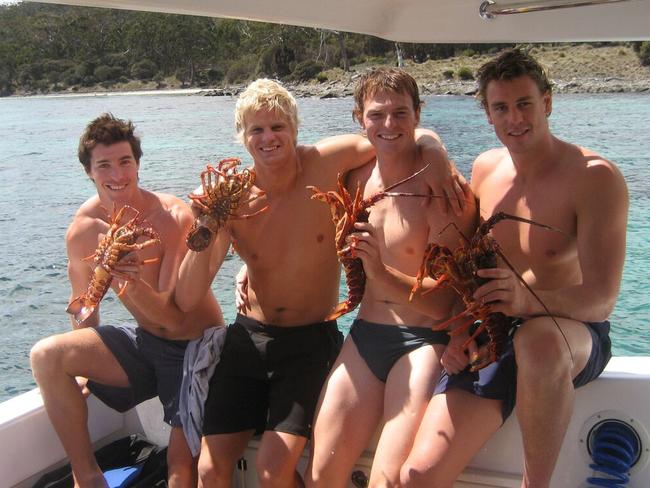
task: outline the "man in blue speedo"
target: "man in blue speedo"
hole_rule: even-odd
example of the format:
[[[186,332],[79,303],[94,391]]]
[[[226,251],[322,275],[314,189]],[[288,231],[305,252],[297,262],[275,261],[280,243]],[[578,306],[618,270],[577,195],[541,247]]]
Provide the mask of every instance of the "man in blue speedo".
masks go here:
[[[362,75],[356,88],[354,116],[361,125],[376,152],[376,158],[371,163],[350,172],[347,179],[348,189],[353,195],[359,183],[366,198],[422,170],[419,174],[393,190],[422,196],[385,198],[372,206],[368,223],[358,224],[350,242],[353,254],[362,260],[367,279],[365,291],[356,320],[322,391],[314,428],[311,459],[306,477],[307,487],[346,488],[354,463],[369,443],[379,423],[384,422],[368,482],[370,487],[399,485],[399,474],[440,373],[440,356],[448,340],[446,332],[434,332],[431,327],[449,317],[456,293],[443,288],[425,297],[417,296],[410,304],[409,296],[427,244],[433,241],[453,248],[459,240],[454,232],[439,233],[451,221],[468,234],[475,223],[475,206],[469,205],[456,216],[441,210],[433,188],[436,178],[427,165],[447,161],[447,154],[440,140],[436,157],[423,158],[416,149],[415,130],[419,122],[421,105],[417,84],[411,76],[402,70],[381,68]]]

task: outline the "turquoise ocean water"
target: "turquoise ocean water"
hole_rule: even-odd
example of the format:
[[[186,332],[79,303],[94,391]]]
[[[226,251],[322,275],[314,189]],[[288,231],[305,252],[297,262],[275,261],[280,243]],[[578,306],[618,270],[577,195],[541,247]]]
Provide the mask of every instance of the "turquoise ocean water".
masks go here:
[[[69,296],[64,239],[66,228],[78,206],[95,191],[75,157],[78,138],[87,122],[105,110],[135,122],[142,137],[144,151],[140,175],[144,187],[183,196],[198,184],[198,175],[206,162],[236,155],[251,163],[243,147],[234,142],[233,117],[234,99],[179,95],[115,95],[107,96],[23,98],[0,99],[0,402],[34,387],[28,360],[29,349],[39,338],[71,328],[65,310]],[[556,135],[591,148],[618,163],[627,181],[631,198],[627,256],[622,290],[612,320],[615,355],[650,355],[650,338],[647,333],[650,316],[650,257],[650,182],[648,155],[650,144],[650,95],[615,95],[556,95],[551,123]],[[499,144],[475,101],[468,97],[427,97],[421,125],[438,130],[460,170],[469,178],[471,161],[478,153]],[[301,122],[299,142],[312,143],[323,137],[358,130],[351,117],[352,99],[299,99]],[[229,256],[213,286],[228,322],[235,316],[233,278],[241,264],[236,256]],[[101,306],[104,323],[116,323],[129,319],[111,291]],[[344,330],[350,325],[352,314],[339,321]]]

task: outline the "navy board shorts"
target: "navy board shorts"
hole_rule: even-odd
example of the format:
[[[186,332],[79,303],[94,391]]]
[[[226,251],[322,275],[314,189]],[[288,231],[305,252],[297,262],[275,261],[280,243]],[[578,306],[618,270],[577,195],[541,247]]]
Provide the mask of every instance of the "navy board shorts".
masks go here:
[[[379,324],[356,318],[350,330],[350,334],[359,353],[373,374],[381,381],[385,383],[390,372],[395,363],[404,355],[423,346],[439,344],[446,345],[449,341],[449,336],[446,331],[435,331],[428,327],[421,327]]]
[[[101,384],[93,381],[88,381],[87,385],[90,391],[108,406],[120,412],[124,412],[149,399],[158,396],[163,406],[164,414],[164,421],[174,427],[181,427],[179,412],[179,397],[183,374],[183,360],[188,341],[167,340],[156,336],[139,327],[126,325],[118,326],[105,325],[93,328],[127,374],[130,387],[118,387]]]
[[[504,422],[510,415],[514,409],[516,400],[516,388],[517,368],[512,339],[512,334],[504,351],[498,360],[477,372],[472,372],[465,370],[455,375],[448,375],[444,369],[434,394],[444,393],[450,389],[458,388],[484,398],[502,400],[502,418]],[[585,322],[592,339],[592,347],[590,356],[583,370],[574,378],[573,383],[575,388],[583,386],[597,378],[604,370],[611,357],[611,341],[609,336],[610,324],[607,320],[603,322]]]
[[[338,329],[335,321],[288,327],[267,325],[239,314],[234,323],[229,326],[220,360],[210,381],[208,397],[206,401],[203,434],[209,435],[240,432],[253,429],[258,434],[268,430],[283,432],[305,437],[310,437],[315,410],[322,386],[342,346],[343,336]]]

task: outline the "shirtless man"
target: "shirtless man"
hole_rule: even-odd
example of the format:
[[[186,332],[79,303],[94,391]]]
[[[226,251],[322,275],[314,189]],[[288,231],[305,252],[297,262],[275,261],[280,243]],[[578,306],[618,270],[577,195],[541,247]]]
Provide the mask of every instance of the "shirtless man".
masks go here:
[[[522,433],[525,462],[521,487],[548,487],[572,412],[575,388],[595,379],[603,370],[610,356],[609,325],[606,321],[616,302],[624,263],[628,197],[625,182],[615,165],[589,150],[557,139],[550,131],[548,121],[552,108],[551,85],[542,67],[529,55],[517,49],[504,52],[478,70],[479,98],[490,122],[504,147],[483,153],[474,162],[471,185],[480,202],[481,213],[485,218],[502,211],[556,227],[561,233],[510,221],[498,224],[492,232],[507,257],[545,304],[554,320],[506,266],[478,271],[479,276],[492,279],[477,290],[474,298],[490,303],[493,311],[521,319],[509,349],[500,360],[475,374],[464,370],[469,358],[457,347],[467,336],[452,339],[442,360],[449,375],[443,377],[429,406],[401,476],[404,487],[450,487],[472,457],[515,408]]]
[[[114,290],[128,283],[120,299],[136,321],[136,325],[124,326],[100,325],[99,307],[85,320],[79,323],[71,316],[74,331],[42,339],[30,351],[33,374],[39,386],[47,412],[69,458],[77,488],[106,487],[106,483],[94,457],[87,426],[87,408],[82,390],[74,377],[88,378],[87,388],[108,405],[122,412],[149,398],[159,396],[164,408],[165,421],[172,426],[168,451],[169,487],[195,487],[197,480],[195,464],[186,444],[178,413],[178,397],[182,376],[183,357],[187,341],[201,336],[204,329],[224,323],[216,298],[207,290],[197,299],[195,307],[186,313],[177,308],[172,298],[179,267],[186,250],[185,236],[194,217],[188,205],[174,196],[147,191],[137,185],[142,151],[132,123],[104,114],[90,123],[80,139],[79,159],[98,192],[78,209],[67,233],[68,272],[72,290],[71,300],[86,292],[93,272],[93,263],[82,259],[94,253],[99,239],[109,229],[107,211],[127,205],[133,207],[160,236],[160,243],[123,257],[115,269],[120,275],[111,283]],[[122,222],[133,217],[135,213],[128,209]],[[158,259],[156,263],[143,265],[143,260]]]
[[[249,305],[229,327],[224,348],[211,382],[205,413],[203,445],[199,463],[199,472],[204,488],[231,486],[233,469],[254,432],[263,433],[257,457],[257,472],[261,487],[293,487],[301,484],[295,469],[311,430],[312,419],[321,386],[339,350],[342,339],[334,321],[323,321],[337,303],[340,272],[334,245],[334,231],[328,206],[310,199],[312,192],[305,187],[313,185],[325,190],[335,189],[338,174],[369,161],[375,152],[364,137],[350,135],[328,138],[312,146],[297,145],[297,107],[293,96],[275,81],[262,79],[254,82],[240,95],[235,109],[236,128],[240,138],[253,159],[257,176],[255,192],[263,190],[266,195],[239,209],[237,213],[250,214],[268,205],[267,211],[247,220],[232,220],[219,231],[209,248],[201,252],[188,252],[182,265],[175,299],[182,309],[192,309],[197,297],[205,293],[221,265],[231,241],[247,267]],[[449,164],[433,164],[451,190],[454,180],[449,176]]]
[[[466,211],[458,217],[445,214],[431,196],[435,175],[427,168],[423,173],[392,190],[420,194],[426,197],[386,197],[371,208],[369,223],[357,223],[351,244],[352,252],[362,260],[367,277],[366,287],[358,315],[323,389],[315,422],[311,461],[306,480],[308,486],[334,488],[348,487],[349,476],[357,459],[369,442],[380,422],[384,422],[369,480],[369,487],[396,486],[399,482],[399,473],[440,374],[440,357],[448,340],[447,333],[432,331],[431,326],[449,316],[456,295],[447,289],[425,297],[417,296],[411,304],[408,300],[427,243],[434,241],[454,248],[458,243],[458,234],[453,232],[438,233],[450,222],[456,223],[463,232],[471,232],[475,219],[475,206],[466,206]],[[415,142],[415,130],[419,122],[421,103],[415,79],[402,70],[381,68],[362,75],[356,88],[354,114],[376,151],[375,162],[348,173],[348,187],[351,192],[360,184],[366,198],[424,168],[426,163],[439,164],[447,160],[446,152],[440,143],[436,160],[423,161]]]

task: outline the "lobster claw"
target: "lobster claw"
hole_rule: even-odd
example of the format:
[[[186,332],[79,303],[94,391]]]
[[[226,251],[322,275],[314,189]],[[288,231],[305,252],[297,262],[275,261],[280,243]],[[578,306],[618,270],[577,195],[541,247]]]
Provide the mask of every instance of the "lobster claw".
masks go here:
[[[84,297],[80,296],[75,299],[70,303],[66,309],[66,313],[72,314],[78,325],[82,323],[95,311],[96,304],[92,303]]]

